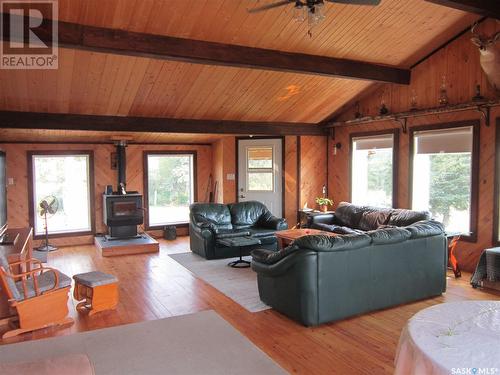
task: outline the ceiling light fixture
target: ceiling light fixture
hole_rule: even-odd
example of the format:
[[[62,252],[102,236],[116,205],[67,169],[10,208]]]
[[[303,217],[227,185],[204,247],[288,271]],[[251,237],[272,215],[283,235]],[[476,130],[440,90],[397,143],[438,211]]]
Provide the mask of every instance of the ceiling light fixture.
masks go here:
[[[361,5],[376,6],[380,4],[381,0],[282,0],[257,7],[252,9],[248,9],[248,13],[256,13],[293,4],[294,4],[293,15],[293,19],[299,22],[303,22],[307,20],[309,28],[308,33],[312,37],[311,29],[325,19],[325,12],[324,10],[325,2],[352,5]]]
[[[304,22],[307,18],[308,25],[310,29],[318,24],[325,19],[324,10],[324,0],[309,0],[305,2],[298,0],[295,3],[293,15],[293,19],[298,22]]]

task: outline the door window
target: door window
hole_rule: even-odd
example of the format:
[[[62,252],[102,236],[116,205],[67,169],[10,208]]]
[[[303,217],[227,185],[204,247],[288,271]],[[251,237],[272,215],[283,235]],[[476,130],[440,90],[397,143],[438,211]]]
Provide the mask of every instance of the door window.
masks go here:
[[[274,191],[273,147],[247,147],[247,191]]]

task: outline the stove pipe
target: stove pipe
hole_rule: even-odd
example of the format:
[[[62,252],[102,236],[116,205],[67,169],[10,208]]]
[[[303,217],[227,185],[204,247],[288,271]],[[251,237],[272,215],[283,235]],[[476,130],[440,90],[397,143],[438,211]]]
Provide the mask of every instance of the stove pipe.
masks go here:
[[[118,170],[118,191],[121,183],[124,187],[126,187],[126,142],[124,141],[119,141],[116,145],[117,156]]]

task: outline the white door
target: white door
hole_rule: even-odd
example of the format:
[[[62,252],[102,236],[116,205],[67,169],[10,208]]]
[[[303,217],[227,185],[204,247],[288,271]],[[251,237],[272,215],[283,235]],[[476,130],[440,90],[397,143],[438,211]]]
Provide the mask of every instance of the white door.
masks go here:
[[[247,140],[238,140],[238,201],[245,201],[254,200],[259,201],[266,205],[273,214],[278,217],[282,217],[282,139],[249,139]]]

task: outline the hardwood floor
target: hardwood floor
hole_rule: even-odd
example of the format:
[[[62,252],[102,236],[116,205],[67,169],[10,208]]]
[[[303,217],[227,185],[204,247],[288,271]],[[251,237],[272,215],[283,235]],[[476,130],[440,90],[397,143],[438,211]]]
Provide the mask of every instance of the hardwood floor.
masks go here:
[[[393,370],[393,360],[401,329],[409,318],[419,310],[438,303],[471,299],[500,299],[500,293],[472,289],[468,283],[470,275],[466,274],[460,279],[448,278],[448,292],[440,297],[368,314],[314,328],[306,328],[272,310],[255,313],[250,313],[214,288],[200,280],[168,256],[168,254],[185,252],[190,247],[187,236],[171,242],[161,240],[160,253],[103,258],[94,246],[65,247],[49,255],[49,265],[59,269],[69,275],[94,270],[99,270],[114,274],[119,278],[120,300],[117,310],[97,314],[91,317],[75,313],[76,302],[71,299],[71,314],[76,323],[68,328],[43,330],[3,342],[7,343],[69,334],[112,326],[197,312],[208,309],[213,309],[289,372],[307,374],[391,374]]]

